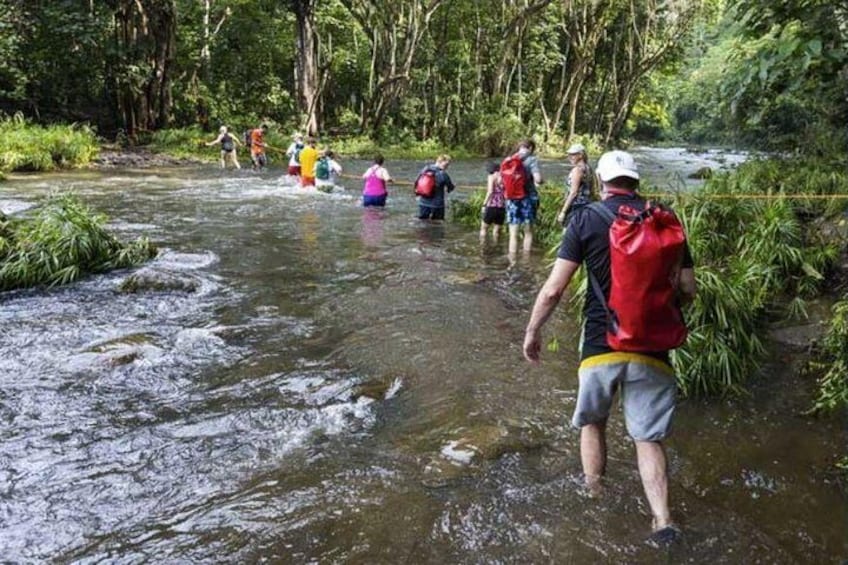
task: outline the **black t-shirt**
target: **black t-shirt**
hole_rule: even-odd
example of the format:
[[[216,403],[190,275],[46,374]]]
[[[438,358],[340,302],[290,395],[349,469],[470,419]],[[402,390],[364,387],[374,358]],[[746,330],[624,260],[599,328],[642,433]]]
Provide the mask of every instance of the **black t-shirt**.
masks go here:
[[[605,296],[609,295],[611,283],[610,270],[609,235],[609,226],[601,215],[585,207],[578,210],[572,215],[558,252],[558,258],[584,264],[599,282]],[[585,320],[581,359],[612,351],[607,342],[606,335],[606,312],[603,304],[598,299],[589,284],[583,311]],[[600,203],[615,214],[623,203],[637,210],[644,210],[645,201],[635,193],[627,195],[613,195]],[[694,263],[687,243],[684,253],[682,268],[693,268]],[[668,352],[657,352],[649,355],[668,361]]]

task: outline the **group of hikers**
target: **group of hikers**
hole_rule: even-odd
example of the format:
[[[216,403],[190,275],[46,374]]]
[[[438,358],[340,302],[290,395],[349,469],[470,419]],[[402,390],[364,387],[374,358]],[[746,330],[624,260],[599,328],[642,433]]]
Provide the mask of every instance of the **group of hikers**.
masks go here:
[[[580,452],[585,485],[593,496],[600,493],[607,462],[606,429],[615,396],[620,391],[626,428],[635,445],[638,468],[653,519],[649,543],[663,546],[676,540],[680,532],[672,520],[668,496],[668,465],[663,443],[670,433],[676,398],[676,381],[668,352],[682,344],[687,334],[680,307],[694,299],[696,290],[694,264],[682,225],[671,209],[646,201],[639,194],[640,173],[632,155],[623,151],[604,152],[593,172],[584,145],[574,143],[567,151],[572,167],[567,181],[564,203],[557,216],[564,229],[555,264],[537,296],[524,334],[523,355],[533,365],[541,361],[542,331],[579,267],[585,267],[589,284],[584,303],[577,397],[571,425],[580,430]],[[517,252],[519,229],[524,229],[523,249],[530,251],[539,207],[539,186],[544,183],[533,140],[527,138],[501,162],[487,165],[487,185],[481,215],[480,237],[485,240],[490,229],[495,240],[503,223],[509,224],[509,254]],[[414,184],[420,220],[437,221],[445,218],[446,194],[456,189],[447,171],[451,161],[449,155],[441,155],[421,170]],[[333,154],[316,150],[314,138],[296,137],[287,151],[290,176],[298,177],[302,186],[313,186],[319,176],[317,162]],[[392,178],[379,154],[363,175],[362,206],[385,207]],[[264,126],[251,131],[250,145],[254,167],[264,167]],[[214,142],[222,145],[222,167],[228,157],[238,166],[234,153],[238,142],[223,129]],[[330,170],[340,173],[342,168],[335,163]]]
[[[487,166],[487,185],[481,213],[480,238],[484,241],[490,230],[493,240],[497,242],[502,226],[507,223],[509,232],[509,252],[512,257],[518,251],[519,232],[523,230],[523,249],[529,252],[533,243],[533,224],[536,223],[540,201],[538,187],[544,183],[536,151],[536,144],[531,138],[521,141],[514,152],[500,163],[491,161]],[[434,163],[426,166],[420,171],[414,184],[418,204],[417,217],[423,220],[443,220],[445,216],[446,195],[454,190],[455,186],[447,172],[451,159],[449,155],[438,155]],[[571,214],[593,201],[593,177],[585,147],[581,144],[574,144],[567,150],[572,167],[567,184],[567,191],[564,205],[558,216],[558,222],[565,226]],[[394,181],[384,166],[384,157],[378,154],[374,159],[373,165],[364,173],[363,206],[385,206],[388,194],[388,185]]]
[[[300,134],[295,134],[292,142],[284,154],[289,158],[287,172],[300,186],[317,188],[335,186],[343,168],[336,160],[332,150],[317,150],[317,140],[311,136],[305,138]],[[265,124],[245,131],[241,142],[231,134],[226,126],[221,126],[217,137],[204,145],[209,146],[221,144],[220,159],[221,168],[225,170],[230,163],[236,170],[241,168],[237,154],[237,147],[244,145],[249,149],[253,170],[263,170],[268,164],[267,151],[272,150],[282,151],[267,144],[264,137],[269,127]]]

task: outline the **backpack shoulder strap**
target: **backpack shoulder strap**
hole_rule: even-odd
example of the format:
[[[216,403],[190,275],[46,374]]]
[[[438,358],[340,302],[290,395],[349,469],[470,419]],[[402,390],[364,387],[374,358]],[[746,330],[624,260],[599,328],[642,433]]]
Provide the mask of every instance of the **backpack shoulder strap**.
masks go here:
[[[617,215],[610,210],[601,202],[595,202],[586,207],[589,210],[591,210],[597,214],[605,221],[608,226],[612,225],[616,219]]]
[[[598,279],[587,265],[586,268],[587,276],[594,294],[603,306],[606,314],[607,323],[609,324],[611,318],[608,304]],[[604,220],[608,227],[612,225],[616,219],[617,215],[610,210],[601,202],[595,202],[586,207],[587,210],[591,210],[598,215]]]

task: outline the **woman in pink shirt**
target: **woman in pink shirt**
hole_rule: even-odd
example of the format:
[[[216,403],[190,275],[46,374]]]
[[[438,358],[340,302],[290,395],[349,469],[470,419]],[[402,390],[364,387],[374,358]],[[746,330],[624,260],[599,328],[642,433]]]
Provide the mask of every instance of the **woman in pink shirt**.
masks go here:
[[[381,154],[377,154],[374,159],[374,163],[363,175],[364,182],[363,193],[363,207],[373,206],[384,207],[386,202],[387,194],[387,184],[393,182],[388,172],[383,166],[384,159]]]

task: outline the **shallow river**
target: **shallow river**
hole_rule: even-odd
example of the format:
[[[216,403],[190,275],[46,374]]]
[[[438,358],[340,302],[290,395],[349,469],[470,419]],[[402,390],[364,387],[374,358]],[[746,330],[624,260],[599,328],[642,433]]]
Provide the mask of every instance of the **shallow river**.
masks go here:
[[[545,353],[542,367],[532,368],[522,360],[520,345],[532,300],[546,273],[547,261],[539,251],[510,267],[501,244],[481,246],[475,232],[457,225],[425,226],[413,219],[414,202],[405,189],[392,197],[385,212],[358,208],[355,187],[344,193],[307,195],[280,185],[278,168],[261,175],[222,173],[210,166],[162,170],[92,172],[16,178],[0,186],[0,209],[22,210],[53,189],[74,190],[125,238],[147,234],[163,251],[148,267],[196,283],[197,292],[121,294],[115,288],[129,273],[117,272],[59,289],[0,294],[0,562],[119,562],[595,563],[602,562],[836,563],[848,554],[846,505],[835,478],[825,472],[848,439],[841,422],[812,420],[799,414],[809,406],[812,384],[793,375],[790,354],[776,353],[773,366],[743,401],[681,404],[669,448],[673,513],[685,535],[667,556],[643,544],[650,522],[630,444],[618,412],[610,425],[609,485],[601,499],[589,498],[581,487],[577,432],[567,426],[576,390],[576,342],[579,330],[564,307],[545,333],[559,338],[559,351]],[[455,181],[477,185],[482,162],[455,163]],[[388,163],[396,177],[411,176],[418,163]],[[545,164],[547,171],[564,172],[562,165]]]

